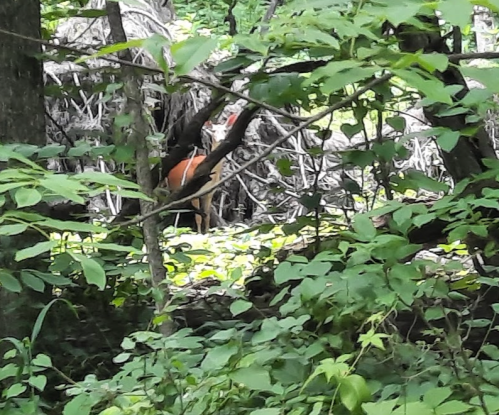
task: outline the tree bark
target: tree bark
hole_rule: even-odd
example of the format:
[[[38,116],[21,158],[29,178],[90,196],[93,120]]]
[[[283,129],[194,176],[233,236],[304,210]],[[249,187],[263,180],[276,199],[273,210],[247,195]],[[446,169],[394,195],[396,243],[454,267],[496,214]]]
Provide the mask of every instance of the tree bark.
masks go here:
[[[42,52],[41,45],[11,36],[2,35],[0,43],[0,143],[12,142],[27,143],[43,146],[46,140],[45,133],[44,103],[43,86],[43,72],[42,63],[34,56]],[[28,0],[20,2],[16,0],[1,0],[0,5],[0,28],[14,33],[39,39],[41,35],[40,18],[40,0]]]
[[[31,144],[37,146],[44,146],[46,142],[45,127],[42,63],[34,56],[42,52],[41,44],[24,40],[13,36],[1,35],[0,40],[0,144],[17,143]],[[0,5],[0,28],[14,33],[39,39],[41,35],[40,0],[1,0]],[[32,307],[23,307],[22,302],[29,300],[30,292],[24,291],[19,294],[13,294],[0,286],[0,338],[7,336],[24,337],[32,326],[33,312]],[[46,265],[37,258],[31,261],[16,262],[13,257],[17,251],[38,242],[40,237],[39,233],[25,232],[18,236],[0,238],[0,267],[16,274],[22,269],[35,267],[42,272]],[[7,202],[3,209],[13,208]],[[5,168],[5,162],[0,169]]]
[[[487,167],[483,163],[482,159],[493,159],[497,158],[491,139],[484,127],[483,119],[474,125],[466,122],[466,114],[461,114],[445,117],[438,116],[439,112],[447,108],[443,103],[423,108],[425,116],[433,126],[444,127],[461,132],[467,127],[476,127],[476,133],[472,136],[461,135],[455,147],[449,151],[440,150],[446,168],[455,183],[487,171]],[[401,51],[413,53],[421,50],[425,53],[431,53],[450,54],[451,52],[442,33],[437,16],[419,16],[420,20],[428,26],[425,31],[406,25],[401,25],[395,29],[395,33],[398,38]],[[479,263],[477,257],[481,258],[484,265],[495,267],[494,275],[499,275],[499,252],[487,258],[482,253],[490,240],[499,240],[499,227],[495,224],[491,224],[488,228],[488,234],[485,238],[470,234],[465,241],[470,252],[474,254],[476,270],[484,275],[487,274]],[[462,99],[469,91],[466,81],[456,66],[449,65],[446,70],[440,72],[436,71],[435,75],[447,86],[458,85],[462,88],[453,98],[457,101]],[[495,180],[484,180],[467,187],[461,196],[472,194],[479,196],[484,187],[499,188],[499,183]],[[499,288],[488,289],[488,296],[495,296],[499,294]],[[499,212],[495,210],[492,217],[499,217]],[[488,216],[492,216],[489,211]]]

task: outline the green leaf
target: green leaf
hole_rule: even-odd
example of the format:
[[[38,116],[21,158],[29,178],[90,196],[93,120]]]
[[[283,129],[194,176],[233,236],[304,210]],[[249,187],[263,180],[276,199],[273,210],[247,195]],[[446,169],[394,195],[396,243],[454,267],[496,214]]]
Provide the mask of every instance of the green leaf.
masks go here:
[[[139,199],[145,200],[150,202],[154,202],[154,199],[151,198],[144,194],[144,193],[121,189],[117,190],[111,190],[111,194],[118,195],[124,198]]]
[[[390,3],[389,7],[386,7],[384,10],[387,20],[395,26],[397,26],[408,21],[411,18],[415,16],[423,5],[419,2],[415,1],[410,1],[406,0],[399,3]]]
[[[84,155],[89,153],[92,148],[89,143],[83,142],[76,144],[76,147],[69,148],[68,153],[67,152],[68,157],[80,157]]]
[[[277,160],[276,165],[280,174],[287,177],[291,177],[293,175],[292,164],[291,160],[287,158],[281,158]]]
[[[9,159],[13,159],[25,164],[35,170],[39,172],[45,170],[38,165],[14,150],[11,149],[6,146],[0,145],[0,161],[8,161]]]
[[[357,123],[353,125],[349,123],[345,123],[340,126],[340,130],[350,139],[355,135],[362,131],[363,127],[363,124],[359,123]]]
[[[473,3],[468,0],[442,0],[438,5],[438,9],[442,14],[442,18],[449,24],[455,26],[459,26],[462,30],[471,23],[471,16],[473,13]]]
[[[395,74],[406,82],[410,87],[415,88],[432,101],[452,105],[452,100],[451,96],[443,83],[436,79],[426,79],[414,71],[393,69],[394,74]]]
[[[443,151],[448,152],[449,152],[454,149],[458,142],[460,137],[460,132],[456,131],[447,130],[438,135],[436,139],[437,143]]]
[[[121,42],[110,44],[112,45],[102,47],[99,51],[93,54],[89,55],[82,56],[75,60],[75,63],[80,63],[90,59],[92,59],[114,53],[125,50],[131,48],[137,48],[142,46],[144,39],[133,39],[126,42]]]
[[[380,159],[385,161],[390,162],[393,160],[397,153],[396,143],[393,141],[385,141],[387,142],[379,143],[374,143],[372,149],[375,153],[375,154],[379,155]]]
[[[84,182],[91,182],[111,186],[115,186],[125,188],[136,189],[140,189],[139,185],[133,182],[121,179],[111,174],[99,172],[85,172],[74,175],[74,179]]]
[[[48,284],[57,286],[58,287],[73,285],[71,279],[50,273],[46,273],[40,272],[36,270],[31,269],[30,272],[44,281]]]
[[[106,285],[106,275],[104,270],[98,262],[93,259],[81,256],[80,262],[82,266],[84,275],[86,279],[87,283],[96,285],[100,290],[104,289]]]
[[[66,148],[62,145],[56,144],[52,144],[46,146],[42,148],[38,151],[38,157],[41,158],[53,158],[58,156],[64,152]]]
[[[173,44],[170,49],[176,65],[174,69],[175,74],[179,76],[185,75],[192,71],[197,66],[209,58],[212,52],[217,46],[217,40],[218,39],[200,36],[194,36],[183,41]]]
[[[382,339],[388,337],[386,334],[379,333],[375,333],[373,329],[369,329],[368,333],[362,334],[359,337],[359,343],[360,341],[363,348],[370,346],[369,345],[376,347],[381,350],[385,350],[384,344]]]
[[[365,79],[369,78],[381,69],[375,66],[374,67],[362,68],[352,68],[347,71],[341,72],[334,75],[326,78],[320,89],[326,96],[341,89],[348,85],[354,84]]]
[[[37,292],[43,292],[45,288],[45,284],[44,281],[39,278],[28,272],[23,270],[22,272],[21,270],[21,280],[23,284]]]
[[[499,358],[499,347],[489,344],[488,345],[484,345],[481,349],[481,351],[487,355],[492,359],[494,360],[498,360]]]
[[[441,183],[427,176],[423,173],[419,171],[414,170],[410,170],[405,173],[407,178],[414,183],[416,189],[419,188],[435,192],[445,192],[449,190],[449,186],[445,183]]]
[[[363,240],[371,240],[375,238],[377,233],[376,229],[368,215],[364,214],[359,214],[354,217],[353,227],[358,236]]]
[[[26,386],[19,383],[15,383],[5,390],[3,392],[4,396],[8,399],[16,397],[20,395],[25,392],[27,388]]]
[[[322,374],[324,374],[328,382],[330,382],[332,378],[341,380],[348,371],[349,368],[347,364],[340,362],[335,361],[335,359],[331,358],[326,358],[321,361],[319,366],[317,366],[312,374],[308,378],[302,387],[303,390],[313,379]]]
[[[387,124],[391,126],[394,130],[398,132],[402,132],[405,131],[406,125],[406,119],[400,116],[395,116],[397,117],[390,117],[386,119]]]
[[[397,403],[398,399],[394,399],[387,401],[380,401],[373,403],[366,403],[362,404],[362,408],[366,413],[368,415],[391,415],[393,410]]]
[[[280,332],[280,327],[277,323],[277,319],[274,317],[269,319],[265,319],[262,323],[260,331],[256,332],[253,336],[252,340],[251,340],[254,345],[267,342],[273,340],[279,336]]]
[[[58,241],[46,241],[44,242],[40,242],[30,247],[21,250],[16,253],[15,258],[16,261],[19,262],[26,259],[34,257],[51,250],[58,245]]]
[[[63,411],[63,415],[89,415],[91,409],[93,405],[92,400],[90,395],[83,393],[76,396],[66,404]]]
[[[103,243],[96,242],[92,243],[84,243],[81,245],[86,246],[87,246],[101,250],[106,250],[119,252],[140,253],[142,252],[140,248],[135,248],[131,246],[126,246],[113,243]],[[193,261],[188,257],[190,261],[186,263],[190,263]]]
[[[275,296],[273,298],[270,303],[270,305],[271,307],[276,305],[281,302],[289,291],[290,287],[285,287]]]
[[[316,209],[320,207],[320,203],[322,199],[322,194],[318,192],[311,194],[302,194],[300,198],[299,197],[299,202],[305,207],[310,210]]]
[[[225,344],[227,345],[218,346],[211,349],[207,352],[206,356],[201,364],[201,368],[206,371],[218,370],[224,367],[229,361],[231,357],[237,354],[239,350],[237,346],[233,344]]]
[[[85,204],[85,199],[77,194],[80,191],[87,192],[90,190],[88,188],[73,180],[69,180],[67,176],[56,174],[40,180],[40,185],[53,192],[57,195],[65,198],[80,204]]]
[[[452,400],[453,401],[446,402],[439,406],[435,410],[436,415],[458,415],[466,413],[473,407],[470,405],[460,401]]]
[[[122,415],[124,414],[122,409],[119,407],[115,406],[111,406],[109,407],[98,413],[100,414],[97,415]]]
[[[428,213],[430,214],[426,214],[415,216],[413,219],[413,223],[416,227],[420,227],[427,223],[428,223],[436,219],[436,214],[432,213]]]
[[[34,155],[39,149],[39,147],[34,145],[28,144],[20,144],[16,143],[14,144],[9,144],[5,147],[8,147],[16,152],[16,153],[28,158]]]
[[[221,340],[226,341],[232,339],[233,339],[236,334],[236,329],[233,328],[225,330],[217,331],[214,335],[210,337],[210,340]]]
[[[40,391],[44,391],[47,381],[47,380],[46,376],[42,375],[34,375],[29,377],[28,382],[30,385],[34,387]]]
[[[15,223],[17,224],[6,225],[0,226],[0,235],[4,235],[8,236],[17,235],[24,232],[28,227],[28,224],[22,223]]]
[[[48,218],[35,224],[38,226],[47,227],[53,229],[61,231],[84,232],[93,233],[106,233],[107,231],[105,228],[91,224],[71,221],[62,221]]]
[[[251,309],[253,305],[251,302],[239,299],[239,300],[234,301],[230,306],[230,310],[233,316],[236,316],[247,311],[247,310]]]
[[[32,361],[33,364],[37,366],[46,368],[50,368],[53,366],[51,361],[50,357],[44,354],[38,354]]]
[[[19,281],[9,272],[5,270],[0,270],[0,286],[1,286],[8,291],[18,293],[22,291],[22,287]]]
[[[429,390],[424,394],[423,398],[423,402],[427,404],[430,408],[435,408],[447,399],[452,393],[451,387],[439,387],[437,388],[433,388]]]
[[[229,378],[235,382],[243,385],[248,388],[252,390],[261,391],[271,391],[272,387],[269,373],[266,369],[255,364],[251,365],[253,366],[239,369],[229,374]]]
[[[7,379],[11,377],[16,377],[19,369],[18,366],[12,363],[8,363],[10,364],[6,364],[1,367],[0,368],[0,381]]]
[[[130,350],[134,348],[135,348],[136,344],[137,343],[128,337],[125,337],[122,342],[120,346],[125,350]]]
[[[430,72],[434,72],[436,70],[443,72],[447,68],[449,61],[447,56],[442,54],[433,53],[431,54],[423,54],[418,56],[418,60],[422,67],[423,67]]]
[[[393,214],[393,218],[396,224],[399,226],[403,225],[406,221],[410,219],[412,215],[412,206],[408,205],[396,210]]]
[[[299,292],[301,296],[304,301],[308,301],[315,297],[317,297],[323,293],[326,287],[326,278],[316,278],[318,279],[310,278],[304,278],[300,284],[298,289],[294,289],[297,294]]]
[[[253,35],[236,34],[233,39],[235,43],[240,45],[249,50],[260,53],[263,56],[267,56],[269,47],[268,43],[264,42],[260,39]]]
[[[314,70],[311,74],[309,78],[305,80],[303,86],[307,87],[324,78],[328,78],[334,76],[339,73],[343,71],[347,71],[355,68],[359,68],[362,64],[361,62],[353,60],[344,60],[340,61],[333,61],[324,66]]]
[[[10,183],[0,184],[0,193],[4,193],[12,189],[13,189],[24,186],[28,186],[32,184],[31,182],[13,182],[15,183]]]
[[[131,353],[120,353],[120,354],[113,358],[113,363],[119,364],[122,363],[126,362],[130,357],[131,355]]]
[[[168,47],[170,44],[170,40],[156,33],[152,36],[144,41],[142,47],[150,53],[160,68],[167,74],[169,67],[164,54],[164,47]]]
[[[347,150],[340,153],[344,164],[351,163],[359,167],[364,168],[371,164],[376,160],[376,154],[372,151],[351,150]]]
[[[486,89],[495,94],[499,93],[499,67],[490,67],[484,68],[468,66],[460,66],[459,69],[464,76],[467,77],[472,78],[483,84]]]
[[[300,38],[305,42],[309,43],[310,46],[326,46],[331,47],[334,49],[340,49],[340,45],[338,40],[334,37],[327,33],[322,30],[317,29],[310,25],[311,26],[300,28]]]
[[[101,156],[106,157],[104,156],[109,156],[113,151],[115,147],[114,145],[111,145],[107,146],[102,146],[92,147],[91,150],[91,156],[97,156],[97,157]],[[108,174],[106,173],[101,173],[104,174]],[[99,173],[101,172],[96,172]]]
[[[15,192],[14,198],[16,202],[18,208],[21,208],[29,206],[33,206],[41,201],[42,197],[39,191],[35,189],[25,188],[27,187],[22,187]]]
[[[46,316],[46,315],[52,306],[54,304],[59,301],[63,301],[65,303],[72,309],[72,306],[70,302],[64,299],[60,298],[55,298],[43,307],[38,316],[33,327],[32,333],[31,336],[31,343],[34,344],[40,331]]]
[[[411,402],[407,403],[404,403],[400,406],[394,411],[393,411],[392,415],[435,415],[434,411],[423,403],[419,402]]]
[[[288,262],[282,262],[277,267],[274,272],[274,278],[275,282],[279,285],[284,283],[290,280],[297,279],[301,279],[301,275],[300,273],[302,266],[301,264],[297,264],[293,265]]]
[[[371,399],[371,394],[363,377],[355,374],[346,377],[341,380],[339,387],[340,398],[342,403],[348,410],[352,412],[361,406],[361,404]]]
[[[310,276],[323,276],[327,274],[331,269],[333,265],[329,262],[313,261],[303,267],[300,273],[305,276],[305,275]]]
[[[126,163],[131,161],[134,157],[135,152],[133,147],[129,145],[117,145],[116,148],[114,157],[115,155],[116,162],[121,163]]]
[[[281,413],[281,409],[277,408],[266,408],[264,409],[260,409],[254,410],[249,414],[252,415],[280,415]]]

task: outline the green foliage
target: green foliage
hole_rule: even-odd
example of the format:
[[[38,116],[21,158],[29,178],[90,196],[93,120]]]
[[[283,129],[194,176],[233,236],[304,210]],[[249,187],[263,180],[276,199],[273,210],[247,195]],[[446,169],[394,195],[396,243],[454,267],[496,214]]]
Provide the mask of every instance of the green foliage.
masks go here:
[[[354,215],[348,228],[318,213],[325,191],[316,185],[299,196],[301,204],[313,213],[280,228],[265,224],[257,231],[220,231],[206,239],[164,232],[162,246],[172,296],[164,308],[167,313],[181,312],[190,290],[183,285],[215,276],[216,284],[207,291],[226,304],[215,304],[231,315],[193,329],[181,328],[166,338],[151,329],[165,316],[154,315],[149,326],[135,328],[119,338],[120,350],[111,344],[105,352],[113,357],[113,370],[99,377],[82,345],[66,368],[57,367],[58,356],[35,351],[53,327],[43,322],[53,317],[54,299],[41,306],[30,335],[24,339],[6,338],[0,341],[8,346],[0,372],[0,412],[9,415],[50,413],[44,393],[55,384],[64,383],[65,398],[58,407],[64,415],[212,414],[291,415],[312,414],[489,414],[499,412],[497,368],[499,348],[489,341],[497,330],[495,319],[499,303],[487,304],[490,314],[476,315],[467,295],[482,287],[498,287],[497,278],[474,275],[456,259],[441,263],[415,256],[423,247],[410,239],[410,234],[440,219],[449,236],[440,249],[459,258],[465,256],[472,237],[487,241],[480,251],[491,259],[498,251],[491,211],[499,209],[497,188],[486,186],[479,192],[462,194],[465,187],[481,180],[498,181],[499,166],[496,160],[483,160],[488,172],[462,183],[449,195],[449,186],[416,170],[395,171],[394,162],[406,159],[412,134],[404,134],[407,122],[399,114],[418,97],[441,118],[465,115],[467,124],[460,131],[436,126],[417,136],[433,136],[442,152],[452,152],[461,137],[473,137],[479,120],[496,105],[491,98],[497,91],[497,68],[455,66],[455,70],[482,83],[486,87],[459,94],[461,86],[445,84],[437,74],[455,64],[445,54],[401,51],[393,38],[382,32],[382,23],[407,24],[429,30],[417,17],[440,11],[445,21],[470,33],[470,13],[474,4],[499,9],[497,1],[387,1],[290,1],[279,7],[267,30],[246,34],[259,22],[269,2],[245,0],[233,7],[240,34],[228,39],[223,21],[232,2],[175,2],[179,16],[194,23],[189,29],[195,35],[170,45],[159,35],[102,48],[94,58],[132,47],[146,48],[164,72],[168,90],[178,88],[174,81],[208,59],[216,47],[237,49],[239,53],[216,66],[216,73],[231,78],[235,69],[259,68],[257,72],[247,72],[249,97],[277,107],[298,106],[312,115],[344,100],[385,72],[393,76],[387,83],[369,89],[314,127],[323,138],[329,135],[324,125],[336,126],[347,138],[376,136],[376,143],[340,153],[342,166],[353,167],[383,185],[369,191],[352,179],[342,190],[369,209]],[[122,312],[126,306],[161,299],[160,289],[152,286],[141,233],[134,227],[124,230],[96,220],[91,223],[55,219],[37,208],[65,200],[79,206],[104,193],[151,201],[123,175],[88,172],[76,174],[53,173],[40,166],[50,158],[106,160],[134,167],[133,150],[118,138],[110,145],[94,147],[82,140],[69,150],[64,146],[0,146],[0,161],[7,164],[0,173],[0,234],[3,258],[11,256],[13,266],[0,269],[0,288],[13,295],[29,292],[73,295],[87,312],[99,301]],[[76,2],[46,1],[42,9],[42,21],[48,35],[60,20],[75,15],[100,16],[102,11],[81,11]],[[281,259],[275,252],[287,242],[311,235],[318,237],[308,250]],[[261,298],[242,288],[242,281],[255,274],[262,279],[272,298]],[[402,197],[423,190],[441,197],[434,205],[401,202]],[[279,173],[289,178],[298,171],[289,158],[280,157],[276,163]],[[105,103],[124,87],[118,82],[99,86]],[[309,71],[271,71],[290,63],[308,63]],[[17,250],[15,240],[35,234],[44,238]],[[131,128],[131,115],[116,116],[114,128]],[[307,151],[317,164],[328,153],[319,146]],[[484,339],[472,356],[465,341],[474,336]],[[168,45],[176,65],[170,69],[160,50]],[[84,375],[75,379],[65,374],[83,361]],[[390,141],[377,132],[386,123],[396,132]],[[371,219],[387,214],[387,225],[380,230]],[[35,258],[49,264],[42,270],[28,264]],[[269,267],[269,280],[258,274],[257,266]],[[410,316],[411,323],[401,330],[399,316]],[[80,330],[63,321],[74,338]],[[128,236],[126,244],[113,237],[123,232]],[[395,200],[378,200],[391,191]],[[198,33],[199,28],[210,28],[208,35]]]
[[[71,0],[67,1],[55,0],[41,0],[41,13],[42,33],[44,38],[49,39],[57,27],[58,23],[63,20],[72,17],[100,17],[105,16],[105,11],[101,10],[90,10],[92,9],[81,10],[80,8],[84,6],[88,3],[88,0]]]
[[[215,34],[220,35],[226,34],[228,30],[228,24],[224,21],[233,2],[225,0],[210,1],[208,0],[199,0],[195,2],[187,0],[175,2],[176,11],[179,19],[184,20],[192,24],[189,30],[191,34],[195,34],[200,29],[207,29]],[[267,1],[261,0],[243,0],[237,2],[233,10],[233,13],[238,25],[238,29],[240,33],[247,33],[256,25],[260,22],[261,16],[265,13]]]

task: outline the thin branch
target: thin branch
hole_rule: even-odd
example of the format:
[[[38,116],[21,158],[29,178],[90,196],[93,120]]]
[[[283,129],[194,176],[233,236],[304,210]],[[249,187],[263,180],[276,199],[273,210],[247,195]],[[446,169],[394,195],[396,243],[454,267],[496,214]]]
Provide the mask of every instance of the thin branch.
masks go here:
[[[188,75],[178,76],[177,79],[186,83],[198,83],[203,85],[226,93],[232,95],[290,119],[297,121],[304,121],[307,117],[300,117],[280,109],[267,104],[264,102],[245,95],[222,85],[205,79],[198,78]],[[84,51],[77,48],[61,45],[56,45],[50,42],[26,36],[0,29],[0,34],[6,34],[17,38],[39,43],[49,48],[65,50],[83,56],[93,56],[95,52]],[[164,74],[163,70],[139,64],[121,59],[107,56],[99,56],[95,59],[101,59],[109,62],[126,66],[157,74]]]
[[[351,95],[345,98],[321,112],[309,118],[305,121],[291,130],[285,135],[279,138],[271,145],[267,149],[244,164],[229,175],[217,183],[212,185],[201,191],[180,199],[175,199],[178,195],[182,193],[182,188],[170,197],[171,201],[167,204],[154,210],[148,214],[123,223],[119,226],[128,226],[139,223],[151,216],[158,214],[171,208],[186,203],[195,198],[198,198],[213,191],[217,188],[236,177],[239,174],[271,153],[277,147],[282,143],[301,130],[305,128],[329,114],[348,105],[354,100],[372,88],[391,79],[395,75],[389,74],[385,75],[368,83],[367,85],[359,89]]]
[[[262,23],[263,23],[261,29],[260,33],[263,34],[267,32],[268,30],[268,25],[266,25],[271,19],[275,12],[276,11],[279,0],[271,0],[268,8],[263,18]]]

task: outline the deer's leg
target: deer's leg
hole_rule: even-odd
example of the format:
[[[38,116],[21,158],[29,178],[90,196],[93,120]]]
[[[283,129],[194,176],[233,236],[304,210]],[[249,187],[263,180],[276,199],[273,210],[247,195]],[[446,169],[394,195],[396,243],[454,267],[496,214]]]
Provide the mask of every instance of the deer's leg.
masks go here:
[[[195,219],[198,233],[202,233],[201,230],[202,220],[202,216],[200,216],[196,211],[195,214]],[[200,202],[198,198],[192,200],[192,204],[195,210],[196,209],[198,212],[200,209]]]
[[[202,206],[202,210],[205,214],[204,220],[203,225],[204,223],[204,232],[206,233],[209,231],[210,227],[210,221],[211,207],[213,195],[213,193],[210,193],[206,195],[201,199]]]

